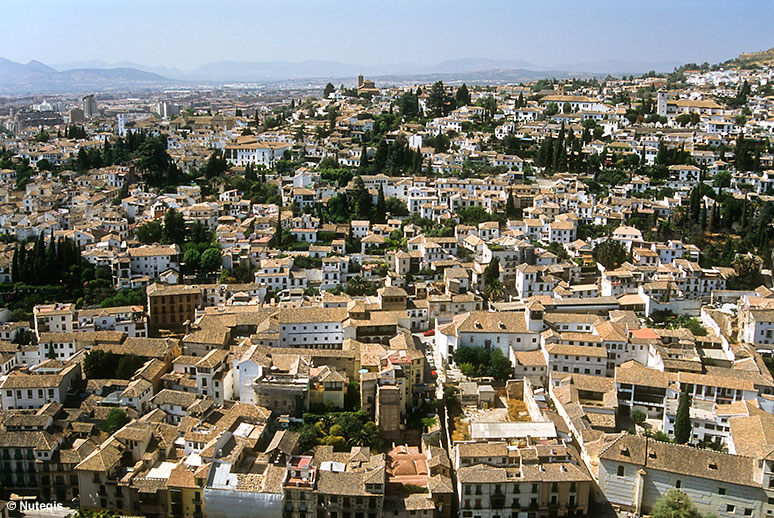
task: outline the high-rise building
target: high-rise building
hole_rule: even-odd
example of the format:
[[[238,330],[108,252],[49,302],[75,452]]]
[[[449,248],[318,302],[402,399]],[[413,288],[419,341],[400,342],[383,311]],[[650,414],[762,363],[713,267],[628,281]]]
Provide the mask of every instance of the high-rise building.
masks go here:
[[[69,118],[69,123],[73,124],[76,123],[80,123],[84,121],[84,113],[83,109],[79,108],[74,108],[70,110],[68,120]]]
[[[94,95],[92,94],[83,97],[83,110],[85,118],[90,118],[94,116],[98,113],[97,103]]]
[[[118,133],[121,137],[126,135],[126,127],[128,120],[128,113],[118,113],[117,118]]]
[[[174,104],[167,101],[160,101],[156,106],[156,112],[164,119],[168,119],[174,117],[180,113],[180,109],[179,105]]]

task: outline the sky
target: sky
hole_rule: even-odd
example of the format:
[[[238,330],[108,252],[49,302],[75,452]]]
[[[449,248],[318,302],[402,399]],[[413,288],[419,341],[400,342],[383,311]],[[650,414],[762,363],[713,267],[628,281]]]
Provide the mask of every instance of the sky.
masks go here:
[[[719,62],[744,52],[774,48],[774,2],[770,0],[615,0],[509,0],[441,0],[397,0],[385,1],[315,0],[253,1],[241,0],[0,0],[0,56],[23,63],[33,59],[49,64],[94,60],[110,62],[131,61],[150,66],[163,65],[187,70],[211,61],[287,61],[328,60],[354,64],[382,65],[396,63],[434,64],[447,59],[470,57],[524,60],[542,66],[611,60],[657,62]]]

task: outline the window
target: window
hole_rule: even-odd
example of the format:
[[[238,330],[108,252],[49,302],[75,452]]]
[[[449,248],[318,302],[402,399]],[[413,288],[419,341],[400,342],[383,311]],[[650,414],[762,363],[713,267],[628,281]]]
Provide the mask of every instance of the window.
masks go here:
[[[735,506],[733,505],[727,504],[726,507],[726,512],[729,513],[733,513],[735,509]]]
[[[718,494],[721,495],[725,495],[726,493],[726,489],[722,487],[718,488]]]
[[[622,466],[618,466],[617,471],[617,476],[619,477],[623,477],[625,474],[625,470],[624,466],[620,465]]]
[[[680,480],[676,480],[675,483],[675,487],[676,489],[680,489],[681,487],[681,482]]]

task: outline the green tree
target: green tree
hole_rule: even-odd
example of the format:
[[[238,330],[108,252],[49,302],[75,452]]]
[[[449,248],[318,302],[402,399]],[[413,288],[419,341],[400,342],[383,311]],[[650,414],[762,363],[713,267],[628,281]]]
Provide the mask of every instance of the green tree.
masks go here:
[[[98,426],[100,430],[109,434],[112,434],[125,425],[131,420],[123,409],[117,408],[112,408],[109,412],[104,421],[100,422]]]
[[[167,243],[172,243],[182,245],[186,240],[187,231],[183,215],[173,208],[170,208],[165,215],[164,219],[163,240]]]
[[[401,97],[399,104],[400,112],[404,119],[405,120],[410,120],[420,115],[418,97],[411,89]]]
[[[675,420],[674,431],[675,442],[681,444],[685,444],[690,441],[692,433],[692,426],[690,417],[691,399],[687,391],[683,391],[681,394]]]
[[[328,82],[324,88],[323,93],[323,97],[328,98],[332,92],[333,93],[335,91],[335,87],[332,83]]]
[[[477,225],[480,223],[493,220],[492,215],[488,213],[484,207],[480,206],[474,206],[463,208],[458,210],[458,215],[462,224],[471,225]]]
[[[360,219],[370,219],[373,205],[372,196],[366,188],[363,180],[361,176],[354,177],[354,188],[351,193],[351,205],[354,210],[354,216]]]
[[[190,273],[195,273],[200,267],[201,254],[196,248],[192,247],[186,250],[183,256],[183,260],[186,270]]]
[[[559,113],[559,106],[554,102],[549,102],[545,109],[544,113],[546,117],[551,117]]]
[[[134,163],[138,170],[143,173],[143,178],[149,185],[157,187],[164,185],[166,181],[168,172],[172,164],[172,160],[167,151],[167,141],[166,136],[162,135],[157,137],[149,137],[143,136],[141,142],[134,153]],[[135,138],[131,133],[127,138]]]
[[[447,115],[453,108],[451,99],[446,92],[444,85],[442,81],[437,81],[432,86],[428,97],[427,106],[432,117],[439,117]]]
[[[190,233],[190,242],[195,244],[210,243],[213,239],[213,234],[207,229],[208,228],[197,219],[191,226]]]
[[[299,435],[298,444],[299,452],[304,453],[310,451],[313,447],[317,445],[319,435],[316,427],[312,424],[308,424],[303,427]]]
[[[376,287],[373,283],[369,282],[359,275],[354,275],[348,282],[344,291],[349,295],[354,296],[372,295],[376,293]]]
[[[398,217],[409,216],[409,212],[407,207],[404,201],[398,198],[392,197],[386,199],[385,205],[386,211],[393,217]]]
[[[203,172],[207,179],[211,179],[220,176],[228,170],[228,164],[226,158],[219,149],[215,149],[212,153],[204,167]]]
[[[131,379],[139,368],[143,366],[146,361],[146,359],[137,355],[130,354],[128,355],[122,355],[117,364],[115,378],[118,379]]]
[[[713,178],[713,185],[719,188],[730,187],[731,181],[732,176],[730,172],[726,170],[723,170],[716,173]]]
[[[465,83],[464,83],[456,90],[455,98],[457,106],[465,106],[470,105],[471,101],[471,96]]]
[[[377,202],[374,211],[373,222],[380,224],[386,223],[386,204],[383,187],[380,185],[378,193]]]
[[[115,378],[116,371],[119,360],[118,356],[111,352],[97,349],[86,352],[83,362],[83,373],[85,378],[90,379],[100,379]]]
[[[479,99],[476,104],[484,108],[484,120],[488,122],[492,120],[497,110],[497,103],[494,97],[489,95]]]
[[[628,258],[628,252],[625,246],[619,241],[608,239],[593,247],[593,255],[596,261],[603,265],[607,269],[615,269],[625,262]]]
[[[642,425],[646,419],[646,415],[642,410],[636,409],[632,411],[631,416],[634,423],[638,425]]]
[[[759,257],[745,254],[743,255],[739,254],[731,262],[737,276],[732,281],[732,289],[747,289],[751,290],[757,288],[762,284],[763,280],[761,273],[762,262]]]
[[[512,191],[510,191],[506,202],[506,206],[505,213],[507,218],[512,219],[516,218],[518,215],[518,213]]]
[[[53,169],[53,165],[46,159],[44,158],[39,160],[38,160],[36,164],[35,163],[36,167],[39,171],[49,171]]]
[[[368,148],[366,144],[363,144],[361,148],[360,160],[359,161],[358,170],[362,171],[366,171],[369,167]]]
[[[486,267],[483,274],[485,287],[491,285],[494,281],[499,281],[500,269],[500,263],[498,258],[494,257]]]
[[[488,375],[499,381],[506,381],[512,377],[513,370],[510,361],[505,356],[500,349],[494,348],[490,354],[488,364]]]
[[[657,501],[652,510],[652,518],[709,518],[710,515],[704,516],[700,513],[691,499],[687,494],[676,489],[669,489],[668,492]]]
[[[201,255],[200,266],[203,271],[208,273],[216,270],[221,267],[221,252],[219,248],[212,247],[205,250]]]
[[[485,297],[488,301],[498,301],[504,298],[505,294],[505,288],[503,284],[498,278],[486,285],[483,293]]]

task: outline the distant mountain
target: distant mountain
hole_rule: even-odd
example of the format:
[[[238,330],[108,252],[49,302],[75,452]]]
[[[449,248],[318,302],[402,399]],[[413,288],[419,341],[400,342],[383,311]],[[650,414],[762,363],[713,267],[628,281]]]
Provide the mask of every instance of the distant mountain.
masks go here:
[[[386,82],[401,82],[439,80],[451,81],[486,82],[526,81],[549,77],[602,77],[608,74],[639,74],[652,70],[659,72],[670,71],[680,64],[672,62],[646,62],[604,61],[558,65],[549,67],[537,65],[521,59],[496,59],[481,57],[464,57],[442,61],[433,65],[402,63],[379,65],[363,65],[324,60],[251,62],[247,61],[216,61],[188,70],[159,66],[147,66],[128,61],[113,63],[95,60],[49,66],[37,61],[23,64],[0,58],[0,92],[17,93],[34,93],[124,89],[128,87],[156,87],[172,84],[203,82],[219,84],[230,82],[276,83],[287,82],[315,84],[328,82],[352,84],[359,74]]]
[[[79,68],[60,71],[37,61],[30,61],[27,65],[0,58],[0,92],[17,93],[25,92],[42,93],[66,92],[96,90],[107,90],[119,88],[157,86],[170,82],[170,80],[158,74],[131,68]]]
[[[124,61],[113,63],[109,63],[99,60],[91,60],[89,61],[83,61],[61,64],[54,64],[50,66],[58,71],[65,71],[75,69],[103,69],[126,68],[131,68],[146,72],[155,73],[167,78],[174,79],[182,78],[183,74],[180,69],[162,66],[148,66],[129,61]]]
[[[33,60],[24,65],[27,69],[45,74],[56,73],[56,70],[51,67],[40,62],[35,60]]]
[[[466,57],[456,59],[446,60],[433,65],[421,65],[408,63],[383,65],[366,65],[350,64],[332,61],[312,61],[295,62],[281,61],[261,62],[221,61],[208,63],[189,71],[182,72],[180,76],[167,76],[183,79],[213,81],[276,81],[286,79],[326,78],[331,79],[354,78],[360,73],[368,77],[381,76],[403,76],[416,75],[423,76],[439,74],[467,74],[475,72],[485,72],[484,76],[491,76],[492,71],[516,70],[521,74],[525,71],[541,72],[540,78],[549,76],[549,72],[556,72],[563,77],[569,73],[583,73],[596,75],[617,74],[639,74],[654,70],[661,72],[671,71],[681,63],[675,62],[642,62],[606,61],[548,66],[539,66],[524,60],[514,59],[495,59],[480,57]]]
[[[456,59],[447,60],[425,69],[426,73],[455,73],[470,72],[486,70],[511,69],[515,69],[538,70],[540,67],[524,60],[501,60],[478,57],[469,57]]]

